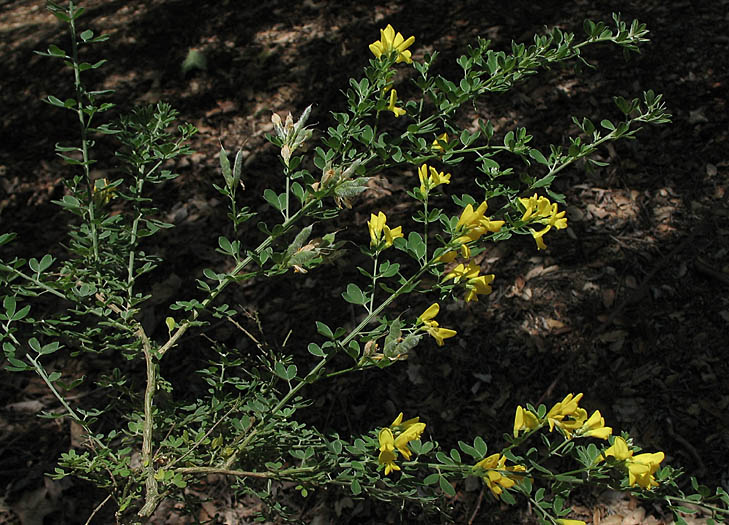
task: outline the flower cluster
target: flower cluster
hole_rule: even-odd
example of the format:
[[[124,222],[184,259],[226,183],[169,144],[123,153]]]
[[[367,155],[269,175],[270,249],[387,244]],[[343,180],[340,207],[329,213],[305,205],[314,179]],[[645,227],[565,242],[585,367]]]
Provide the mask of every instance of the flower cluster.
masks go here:
[[[417,323],[424,325],[421,329],[425,331],[434,338],[439,346],[443,346],[445,339],[455,336],[457,332],[455,330],[439,327],[439,323],[433,319],[439,312],[440,307],[438,303],[434,303],[423,312],[418,318]]]
[[[384,55],[388,56],[395,51],[397,54],[396,63],[404,62],[408,64],[412,63],[411,53],[407,48],[411,46],[415,41],[415,37],[411,36],[406,39],[398,31],[397,34],[392,26],[388,24],[385,29],[380,29],[380,40],[376,41],[369,45],[370,51],[378,58]]]
[[[563,229],[567,227],[567,219],[564,211],[559,212],[557,203],[552,203],[545,197],[538,197],[536,193],[531,197],[527,198],[519,198],[520,203],[524,206],[525,210],[521,220],[525,223],[539,223],[546,226],[538,231],[530,228],[531,233],[536,242],[538,250],[547,248],[542,237],[553,227],[559,229]]]
[[[409,442],[420,438],[427,424],[419,422],[419,416],[403,422],[403,413],[400,413],[390,426],[385,428],[381,429],[378,435],[379,447],[380,452],[378,458],[378,463],[384,466],[385,475],[389,475],[393,470],[400,470],[400,467],[394,462],[397,458],[396,450],[402,455],[405,460],[409,460],[412,454],[408,446]]]
[[[306,122],[310,114],[312,105],[310,105],[304,111],[298,121],[294,124],[291,112],[287,116],[284,123],[278,114],[274,113],[271,118],[276,136],[281,142],[281,157],[288,168],[291,156],[304,142],[310,138],[313,132],[305,127]]]
[[[458,222],[456,228],[460,233],[455,240],[461,245],[460,250],[464,258],[470,258],[470,249],[467,243],[474,242],[487,232],[499,232],[505,221],[493,221],[484,215],[488,207],[487,202],[483,201],[474,211],[473,205],[469,204],[465,207],[461,214]],[[450,251],[439,258],[443,262],[452,262],[458,255],[458,251]]]
[[[514,420],[513,433],[514,437],[518,437],[519,433],[524,430],[529,431],[536,429],[545,424],[549,425],[549,430],[553,431],[556,426],[568,440],[574,437],[593,437],[606,440],[612,433],[612,427],[605,427],[605,422],[598,409],[589,418],[587,411],[578,405],[583,396],[582,392],[576,395],[570,393],[561,401],[555,404],[541,420],[535,413],[520,406],[517,407]]]
[[[576,395],[569,394],[561,401],[557,403],[541,419],[536,413],[521,406],[517,407],[514,420],[513,435],[517,438],[522,431],[533,431],[547,424],[551,432],[557,427],[568,440],[574,437],[591,437],[608,440],[612,433],[612,427],[605,426],[605,422],[598,409],[589,418],[586,411],[578,405],[584,394],[580,393]],[[629,474],[629,485],[649,489],[657,485],[654,475],[664,457],[664,452],[646,453],[634,456],[624,439],[616,436],[612,445],[601,454],[598,461],[604,461],[608,457],[612,457],[618,461],[624,462]]]
[[[372,213],[368,225],[371,240],[370,247],[379,251],[380,250],[392,246],[394,239],[403,237],[402,228],[401,226],[391,229],[386,224],[387,219],[385,214],[381,211],[376,215]]]
[[[524,474],[516,474],[525,472],[526,468],[521,465],[506,466],[506,457],[499,453],[495,453],[478,462],[474,467],[475,470],[481,470],[486,471],[481,476],[484,482],[498,500],[503,490],[513,487],[516,483],[524,478]]]
[[[434,167],[430,167],[426,164],[422,164],[418,170],[418,172],[420,183],[420,191],[423,196],[427,196],[430,191],[441,184],[450,184],[451,175],[450,173],[438,172]]]
[[[464,284],[466,291],[465,301],[468,302],[474,300],[478,301],[478,295],[487,295],[492,292],[491,283],[495,278],[494,274],[484,275],[479,275],[480,266],[469,260],[468,265],[459,264],[446,275],[443,280],[445,281],[453,279],[456,284]]]
[[[623,462],[628,471],[629,478],[628,481],[630,486],[639,486],[644,489],[649,489],[658,485],[654,475],[665,456],[663,452],[649,453],[645,453],[634,456],[634,452],[629,448],[627,443],[623,438],[618,436],[610,447],[599,457],[598,461],[602,461],[609,457],[615,458],[615,460]]]

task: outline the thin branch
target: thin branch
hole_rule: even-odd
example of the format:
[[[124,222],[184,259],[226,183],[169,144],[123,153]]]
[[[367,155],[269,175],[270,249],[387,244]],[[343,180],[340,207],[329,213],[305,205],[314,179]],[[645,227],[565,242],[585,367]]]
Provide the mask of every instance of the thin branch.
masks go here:
[[[90,525],[93,518],[106,503],[110,500],[112,496],[110,493],[93,511],[87,520],[86,519],[85,525]]]

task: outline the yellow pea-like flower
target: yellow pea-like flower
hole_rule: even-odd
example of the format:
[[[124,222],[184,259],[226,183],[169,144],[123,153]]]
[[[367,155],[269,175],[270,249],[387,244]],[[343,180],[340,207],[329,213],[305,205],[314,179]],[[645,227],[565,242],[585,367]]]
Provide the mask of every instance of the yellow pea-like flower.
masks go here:
[[[406,39],[389,24],[385,28],[380,30],[380,40],[376,41],[369,45],[370,51],[374,54],[376,58],[380,58],[383,54],[388,55],[394,51],[397,52],[397,57],[396,62],[412,63],[411,52],[407,48],[411,46],[415,41],[415,37],[411,36]]]
[[[389,103],[386,109],[393,112],[396,118],[407,113],[405,110],[396,106],[397,98],[397,93],[395,89],[392,89],[390,93]]]

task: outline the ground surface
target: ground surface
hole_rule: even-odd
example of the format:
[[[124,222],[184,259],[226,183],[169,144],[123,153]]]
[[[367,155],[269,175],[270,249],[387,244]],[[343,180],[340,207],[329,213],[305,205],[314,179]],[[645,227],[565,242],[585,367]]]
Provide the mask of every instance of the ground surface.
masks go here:
[[[726,105],[729,39],[723,29],[729,21],[729,2],[515,2],[504,12],[497,3],[480,0],[347,3],[267,1],[93,1],[80,25],[113,35],[96,53],[110,61],[97,83],[117,90],[113,98],[123,111],[138,103],[168,101],[201,130],[192,143],[197,153],[177,167],[182,176],[161,192],[162,206],[178,228],[159,238],[159,248],[174,265],[160,277],[158,292],[171,296],[189,281],[189,269],[213,265],[217,233],[224,225],[224,210],[209,182],[219,176],[216,156],[221,142],[229,150],[244,148],[251,203],[276,176],[275,150],[264,141],[272,111],[298,113],[313,102],[313,121],[329,126],[328,111],[345,107],[340,91],[369,59],[367,46],[387,22],[416,39],[416,57],[437,48],[443,73],[458,72],[453,61],[478,34],[492,39],[496,48],[505,49],[511,40],[527,41],[546,24],[580,32],[583,18],[609,20],[612,9],[649,24],[652,42],[628,62],[615,48],[592,48],[587,54],[597,71],[561,69],[543,74],[511,93],[482,100],[476,110],[502,133],[516,125],[528,127],[538,143],[561,142],[571,127],[570,115],[618,118],[611,96],[637,97],[646,88],[664,93],[675,123],[643,131],[638,141],[604,149],[600,156],[611,166],[588,173],[578,167],[566,170],[555,187],[567,195],[570,230],[549,236],[549,251],[537,253],[530,238],[488,251],[483,261],[497,276],[493,294],[477,303],[449,308],[441,323],[458,326],[458,340],[442,349],[426,345],[410,360],[383,372],[344,377],[313,392],[319,401],[304,416],[324,430],[349,435],[386,422],[400,410],[419,413],[434,437],[448,447],[464,436],[491,436],[495,445],[510,426],[515,405],[526,401],[552,403],[568,392],[584,392],[587,409],[600,409],[612,426],[630,431],[646,448],[667,451],[668,460],[710,485],[729,483],[729,342],[729,202],[729,130]],[[74,119],[38,101],[46,95],[70,96],[69,72],[31,52],[65,40],[63,29],[37,0],[0,2],[0,146],[0,232],[17,231],[24,240],[12,249],[24,258],[60,249],[66,218],[50,201],[63,195],[62,179],[70,172],[53,156],[53,144],[74,135]],[[34,418],[39,408],[53,408],[53,400],[35,378],[5,375],[0,388],[5,401],[0,414],[0,484],[5,510],[28,524],[83,523],[102,496],[81,484],[50,482],[44,475],[73,441],[72,427]],[[280,343],[290,330],[306,341],[316,318],[352,322],[335,285],[355,275],[351,267],[337,266],[330,275],[285,276],[274,283],[238,290],[234,300],[260,315],[267,339]],[[409,522],[406,518],[331,493],[300,505],[302,519],[314,523]],[[363,240],[368,212],[384,208],[405,217],[402,173],[380,181],[338,220],[346,238]],[[584,494],[574,504],[576,516],[597,523],[661,523],[630,502],[603,494]],[[454,509],[459,522],[493,523],[533,519],[527,514],[502,516],[477,487],[461,487]],[[227,502],[224,489],[207,511],[224,513],[229,523],[244,522],[245,502]],[[207,56],[207,69],[181,74],[180,66],[191,48]],[[158,522],[181,523],[172,509],[163,509]],[[150,321],[159,323],[166,313],[152,311]],[[99,176],[114,166],[99,164]]]

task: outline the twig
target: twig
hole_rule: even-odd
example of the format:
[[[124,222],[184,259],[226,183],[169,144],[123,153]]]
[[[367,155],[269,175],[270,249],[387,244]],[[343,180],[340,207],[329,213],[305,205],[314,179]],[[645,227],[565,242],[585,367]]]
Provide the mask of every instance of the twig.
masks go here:
[[[228,418],[228,417],[233,411],[237,409],[240,403],[240,398],[234,404],[219,420],[215,422],[207,432],[191,446],[189,450],[184,454],[170,463],[167,467],[169,469],[176,463],[180,461],[195,450],[203,441],[209,437],[209,436],[220,423]]]
[[[217,474],[241,477],[249,477],[263,479],[267,479],[277,477],[276,474],[268,472],[253,472],[238,470],[234,470],[215,467],[182,467],[175,469],[175,471],[184,474]]]
[[[472,525],[480,509],[481,504],[483,499],[485,489],[486,488],[482,487],[477,500],[476,505],[468,521],[468,525]]]
[[[260,349],[262,345],[261,344],[254,336],[231,317],[226,315],[226,319],[240,330],[255,343],[258,348]]]
[[[85,525],[90,525],[93,518],[99,511],[108,501],[111,497],[111,494],[109,494],[93,511],[87,520],[86,519]]]

